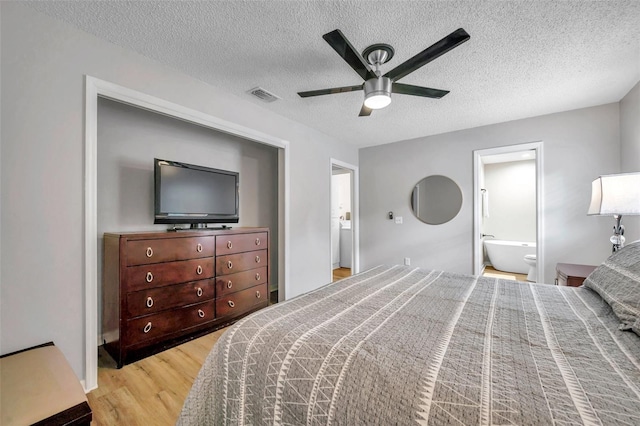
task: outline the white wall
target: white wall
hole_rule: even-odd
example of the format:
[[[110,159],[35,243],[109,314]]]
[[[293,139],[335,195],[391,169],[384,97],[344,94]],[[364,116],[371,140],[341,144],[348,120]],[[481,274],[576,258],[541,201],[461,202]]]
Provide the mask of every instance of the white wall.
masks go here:
[[[333,187],[335,190],[335,216],[346,220],[346,213],[351,211],[351,176],[349,172],[336,174],[333,175]]]
[[[638,82],[620,102],[621,149],[621,171],[626,172],[640,172],[640,82]],[[634,241],[640,239],[640,216],[628,216],[623,218],[623,223],[625,227],[625,235],[628,242]]]
[[[536,179],[535,160],[485,164],[484,169],[484,187],[488,192],[489,217],[483,218],[482,224],[483,228],[482,232],[487,234],[494,235],[496,239],[513,241],[536,242]]]
[[[262,107],[232,95],[135,53],[98,39],[64,23],[45,16],[18,2],[1,2],[1,113],[2,129],[0,243],[1,319],[0,342],[4,353],[52,340],[60,347],[81,380],[85,373],[84,246],[83,226],[84,216],[84,76],[89,75],[199,111],[289,141],[291,165],[290,218],[290,278],[294,296],[327,283],[330,261],[330,222],[327,217],[330,209],[330,158],[357,165],[357,149],[275,114]]]
[[[363,269],[382,263],[402,263],[403,257],[410,257],[413,266],[467,273],[472,273],[473,189],[473,150],[540,141],[544,144],[544,254],[546,263],[542,281],[553,282],[556,262],[598,264],[609,255],[610,218],[588,217],[586,213],[590,199],[591,181],[601,174],[614,173],[620,171],[620,145],[619,104],[601,106],[526,119],[368,148],[360,149],[360,176],[361,264]],[[413,186],[423,177],[438,174],[450,177],[462,187],[463,201],[461,212],[451,221],[442,225],[427,225],[417,220],[410,211],[410,197]],[[386,218],[389,211],[405,218],[401,226]]]

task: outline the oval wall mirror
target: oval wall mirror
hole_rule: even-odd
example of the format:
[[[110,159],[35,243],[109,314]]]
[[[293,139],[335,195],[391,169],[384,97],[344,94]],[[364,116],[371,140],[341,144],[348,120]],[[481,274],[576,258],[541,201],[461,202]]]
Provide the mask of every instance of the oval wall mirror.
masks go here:
[[[439,175],[432,175],[424,178],[416,184],[413,190],[411,198],[411,205],[414,215],[420,220],[425,223],[435,225],[446,223],[454,218],[460,211],[462,204],[462,191],[455,181],[445,176]]]

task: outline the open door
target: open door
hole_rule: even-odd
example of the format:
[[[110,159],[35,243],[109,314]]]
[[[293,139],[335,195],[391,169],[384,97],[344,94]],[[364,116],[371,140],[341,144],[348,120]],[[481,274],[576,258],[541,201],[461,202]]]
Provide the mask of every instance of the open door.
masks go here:
[[[539,282],[544,282],[543,218],[542,195],[543,184],[542,161],[542,142],[535,142],[474,151],[474,224],[473,247],[473,273],[479,275],[483,273],[486,265],[491,264],[498,271],[519,274],[517,279]],[[504,260],[512,265],[503,264],[503,260],[497,257],[491,261],[484,247],[488,244],[493,251],[502,244],[516,244],[518,250],[529,245],[531,252],[516,256],[507,256]],[[520,195],[530,194],[528,199],[519,199]],[[510,254],[516,253],[516,249],[507,249]],[[513,261],[518,263],[514,268]],[[525,268],[518,271],[519,266]]]
[[[331,232],[331,281],[335,281],[349,276],[357,272],[357,214],[357,167],[335,160],[331,160],[331,203],[330,210]]]

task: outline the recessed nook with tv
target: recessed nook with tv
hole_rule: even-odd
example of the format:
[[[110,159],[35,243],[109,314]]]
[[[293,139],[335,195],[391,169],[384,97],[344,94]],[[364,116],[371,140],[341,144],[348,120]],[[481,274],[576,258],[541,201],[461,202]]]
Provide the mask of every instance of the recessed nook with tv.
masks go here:
[[[104,245],[102,315],[103,346],[119,368],[125,365],[227,326],[250,313],[268,306],[270,301],[269,285],[271,264],[270,231],[269,227],[208,227],[209,223],[223,224],[239,222],[239,172],[154,158],[155,206],[154,223],[174,225],[169,231],[185,231],[177,233],[159,231],[105,232],[103,236]]]
[[[223,224],[239,222],[239,173],[202,166],[173,161],[163,160],[155,158],[154,163],[155,201],[154,224],[170,224],[175,226],[169,230],[181,230],[180,225],[189,224],[191,229],[213,229],[208,227],[209,223]],[[215,229],[229,229],[225,224]]]

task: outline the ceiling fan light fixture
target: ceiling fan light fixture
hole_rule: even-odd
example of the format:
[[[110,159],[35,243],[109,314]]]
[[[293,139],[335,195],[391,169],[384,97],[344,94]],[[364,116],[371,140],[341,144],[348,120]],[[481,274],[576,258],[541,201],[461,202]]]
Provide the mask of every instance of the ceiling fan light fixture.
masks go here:
[[[365,97],[364,104],[367,108],[374,109],[381,109],[387,106],[391,103],[391,97],[392,81],[386,77],[378,77],[365,81],[364,86]]]
[[[364,84],[359,85],[298,92],[299,96],[304,98],[309,97],[364,90],[364,101],[358,117],[369,117],[373,110],[383,108],[391,104],[391,93],[437,99],[447,95],[449,91],[401,83],[397,81],[470,39],[469,35],[463,28],[459,28],[445,37],[384,74],[380,71],[380,67],[392,58],[394,54],[394,48],[387,44],[375,44],[368,47],[361,54],[357,52],[353,46],[340,30],[336,29],[321,36],[349,66],[364,80]]]
[[[374,109],[380,109],[384,108],[390,104],[391,100],[390,96],[386,94],[372,94],[365,98],[364,104],[367,108]]]

